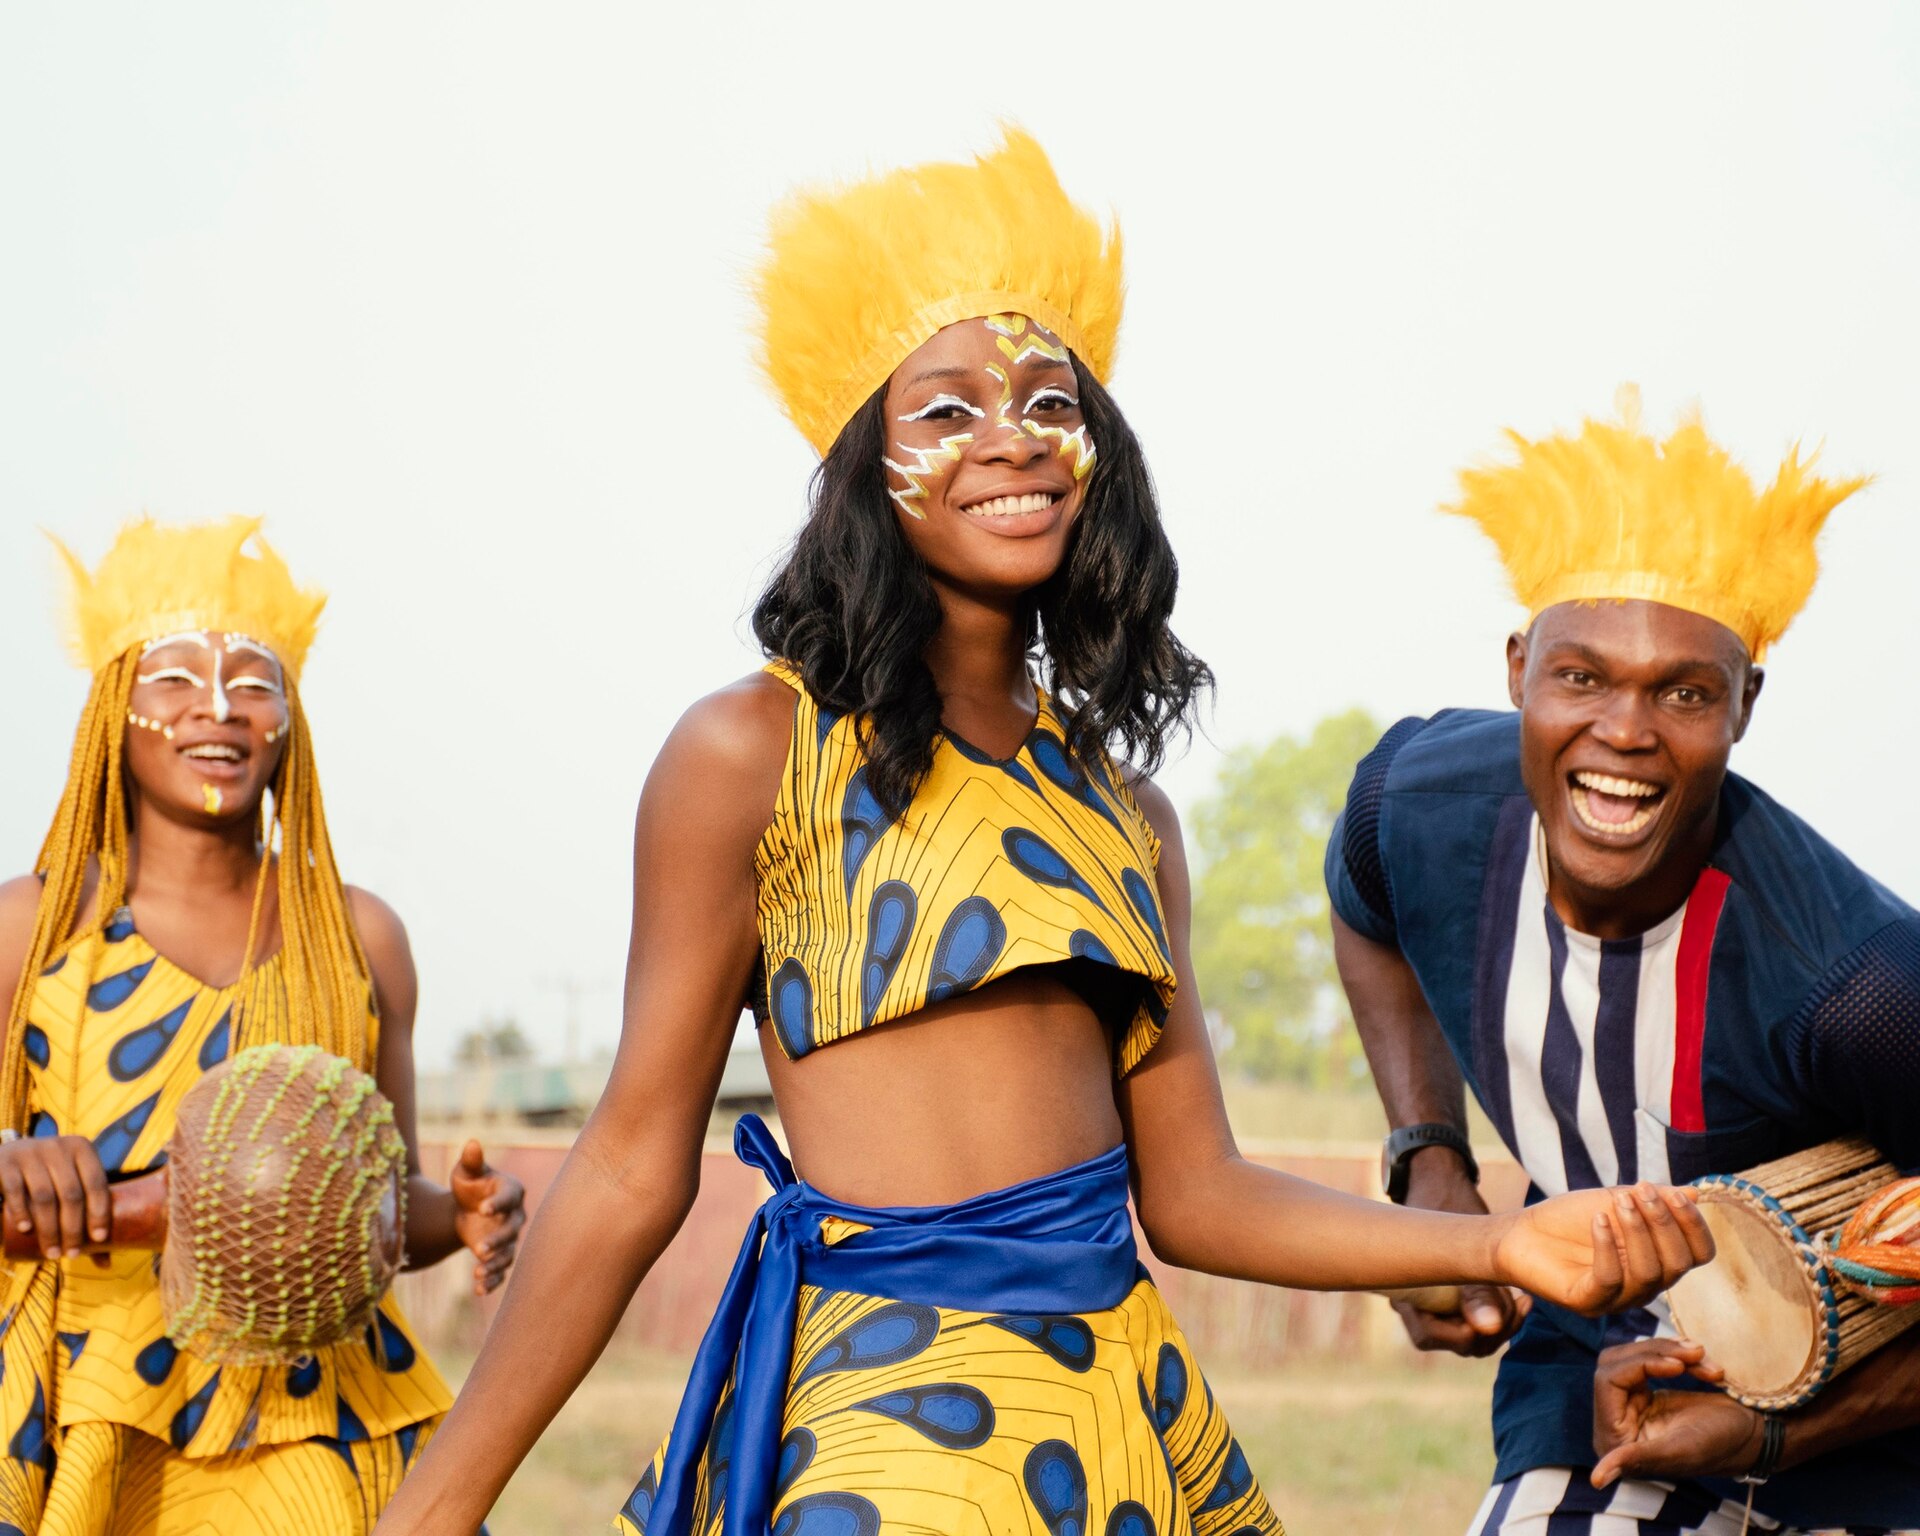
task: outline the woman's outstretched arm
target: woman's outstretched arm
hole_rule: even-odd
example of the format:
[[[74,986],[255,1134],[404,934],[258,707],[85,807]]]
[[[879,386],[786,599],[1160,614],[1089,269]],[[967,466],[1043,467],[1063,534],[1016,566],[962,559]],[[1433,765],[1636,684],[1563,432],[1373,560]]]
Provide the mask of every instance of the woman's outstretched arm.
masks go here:
[[[608,1086],[531,1223],[505,1300],[454,1408],[379,1523],[379,1536],[472,1536],[523,1457],[596,1360],[642,1279],[683,1222],[696,1194],[704,1134],[757,951],[752,855],[772,811],[792,716],[793,694],[771,679],[753,678],[702,701],[685,715],[660,752],[642,794],[634,836],[634,906],[621,1043]]]
[[[1163,844],[1158,883],[1179,986],[1163,1039],[1120,1085],[1119,1100],[1133,1159],[1139,1220],[1155,1252],[1170,1263],[1215,1273],[1310,1289],[1383,1289],[1445,1283],[1510,1283],[1587,1314],[1640,1304],[1712,1253],[1711,1238],[1691,1201],[1680,1190],[1586,1191],[1509,1215],[1477,1216],[1410,1210],[1351,1196],[1249,1162],[1240,1155],[1228,1123],[1191,965],[1189,882],[1178,820],[1164,794],[1142,779],[1134,791]]]

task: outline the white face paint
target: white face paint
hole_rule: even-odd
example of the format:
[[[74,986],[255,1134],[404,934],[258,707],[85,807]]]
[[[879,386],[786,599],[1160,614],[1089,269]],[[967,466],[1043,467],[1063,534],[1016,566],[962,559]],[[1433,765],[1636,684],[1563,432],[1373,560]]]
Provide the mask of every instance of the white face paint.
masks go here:
[[[213,719],[224,724],[232,717],[232,694],[259,693],[284,701],[284,669],[272,649],[241,633],[225,633],[218,642],[208,632],[188,631],[158,637],[142,647],[142,659],[169,647],[192,645],[206,652],[205,675],[193,667],[177,663],[159,665],[151,671],[136,673],[136,683],[181,682],[197,689],[210,689]],[[173,728],[130,712],[134,724],[161,731],[171,740]],[[286,732],[287,716],[283,702],[280,722],[266,732],[266,741],[275,741]],[[264,676],[255,664],[259,661],[268,665]]]
[[[972,432],[943,435],[935,448],[917,448],[904,443],[895,443],[895,451],[912,462],[906,464],[883,456],[883,464],[907,482],[905,489],[889,489],[889,495],[905,514],[924,520],[925,514],[914,504],[927,499],[929,483],[945,475],[960,459],[966,446],[975,439]],[[901,423],[910,423],[930,419],[956,410],[974,418],[982,418],[986,413],[952,393],[942,392],[916,411],[899,417]]]
[[[1070,432],[1046,419],[1050,414],[1079,408],[1077,393],[1057,384],[1035,390],[1016,414],[1011,370],[1034,360],[1071,366],[1069,350],[1051,333],[1018,313],[983,317],[981,323],[993,334],[1004,363],[987,364],[985,371],[998,392],[990,428],[1055,442],[1058,454],[1069,460],[1074,481],[1083,481],[1093,468],[1096,453],[1083,423]],[[922,520],[932,485],[955,467],[977,435],[969,431],[943,435],[934,447],[915,447],[899,441],[893,446],[900,459],[883,456],[883,465],[906,483],[904,488],[889,487],[888,495],[904,513]],[[984,422],[989,413],[956,394],[944,391],[913,412],[897,417],[902,424],[965,417]]]

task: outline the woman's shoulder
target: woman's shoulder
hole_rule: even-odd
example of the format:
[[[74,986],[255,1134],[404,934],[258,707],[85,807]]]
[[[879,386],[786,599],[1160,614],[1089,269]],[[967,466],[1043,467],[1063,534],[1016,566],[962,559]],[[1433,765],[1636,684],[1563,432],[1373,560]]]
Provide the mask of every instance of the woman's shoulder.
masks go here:
[[[795,689],[765,670],[744,677],[699,699],[683,713],[670,732],[650,770],[643,800],[671,802],[703,823],[716,815],[722,823],[756,839],[771,815],[787,763],[796,709]]]
[[[30,949],[38,914],[42,883],[37,875],[27,874],[0,882],[0,1006],[4,1006],[11,996]]]
[[[700,698],[683,713],[671,732],[664,752],[717,771],[753,770],[772,756],[783,758],[791,733],[797,695],[795,686],[771,670],[759,670]]]

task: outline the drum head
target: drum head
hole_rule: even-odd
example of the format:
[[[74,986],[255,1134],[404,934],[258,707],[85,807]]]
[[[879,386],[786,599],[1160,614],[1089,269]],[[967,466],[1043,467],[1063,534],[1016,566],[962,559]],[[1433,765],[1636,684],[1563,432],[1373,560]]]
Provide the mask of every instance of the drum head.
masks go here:
[[[1738,1395],[1765,1397],[1788,1393],[1817,1373],[1821,1362],[1815,1355],[1820,1310],[1819,1293],[1784,1224],[1738,1198],[1717,1198],[1708,1190],[1698,1206],[1716,1242],[1715,1260],[1683,1276],[1668,1293],[1675,1327],[1682,1336],[1704,1346],[1709,1359],[1725,1369],[1728,1387]]]

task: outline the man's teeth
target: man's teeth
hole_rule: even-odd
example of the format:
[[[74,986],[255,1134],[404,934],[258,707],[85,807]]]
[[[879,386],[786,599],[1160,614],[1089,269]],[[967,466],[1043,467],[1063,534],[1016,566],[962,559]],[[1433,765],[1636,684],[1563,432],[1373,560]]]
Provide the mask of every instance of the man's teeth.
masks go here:
[[[1651,806],[1636,811],[1630,817],[1620,821],[1604,821],[1591,814],[1586,786],[1582,785],[1571,797],[1576,816],[1588,829],[1611,835],[1630,835],[1644,828],[1654,819],[1655,811]]]
[[[1038,512],[1046,509],[1058,498],[1048,493],[1033,493],[1021,496],[1005,496],[971,506],[966,509],[972,515],[993,517]]]
[[[236,747],[224,744],[197,744],[184,749],[183,755],[193,758],[239,762],[242,758],[242,754]]]
[[[1645,782],[1619,778],[1581,770],[1574,775],[1575,781],[1583,787],[1616,797],[1629,798],[1650,798],[1660,793],[1659,787]]]

